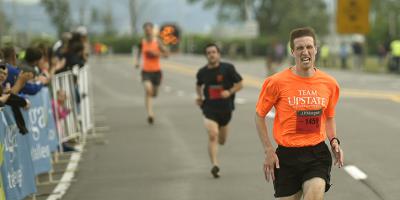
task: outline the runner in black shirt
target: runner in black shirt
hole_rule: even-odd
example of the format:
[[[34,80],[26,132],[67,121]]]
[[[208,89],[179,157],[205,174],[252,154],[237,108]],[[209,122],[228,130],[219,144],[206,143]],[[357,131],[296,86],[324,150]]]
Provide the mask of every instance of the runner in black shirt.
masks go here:
[[[205,51],[208,62],[208,64],[200,69],[197,74],[197,85],[196,90],[198,96],[196,100],[197,104],[201,107],[204,117],[204,123],[209,135],[209,142],[208,146],[210,158],[213,166],[211,172],[215,178],[219,178],[219,170],[217,157],[218,143],[222,145],[225,143],[228,132],[228,124],[231,118],[232,111],[234,110],[234,103],[235,93],[242,88],[242,77],[237,72],[232,64],[220,62],[220,52],[218,46],[215,44],[210,44],[206,46]]]

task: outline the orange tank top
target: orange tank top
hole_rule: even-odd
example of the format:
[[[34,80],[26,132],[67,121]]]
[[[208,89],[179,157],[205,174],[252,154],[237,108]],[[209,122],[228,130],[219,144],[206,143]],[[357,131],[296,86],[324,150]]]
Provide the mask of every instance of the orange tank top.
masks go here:
[[[151,55],[152,54],[148,52],[153,52],[159,54],[160,52],[160,48],[157,39],[154,39],[151,41],[150,42],[145,39],[143,39],[142,42],[142,49],[143,67],[143,71],[148,72],[156,72],[161,70],[160,67],[160,57]]]

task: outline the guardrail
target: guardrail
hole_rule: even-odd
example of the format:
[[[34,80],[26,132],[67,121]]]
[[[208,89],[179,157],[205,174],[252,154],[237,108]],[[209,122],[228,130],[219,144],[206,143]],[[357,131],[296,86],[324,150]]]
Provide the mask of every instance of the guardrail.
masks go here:
[[[21,134],[17,126],[11,107],[6,106],[0,110],[0,163],[1,167],[0,186],[0,200],[21,200],[32,194],[35,199],[36,187],[39,183],[37,177],[42,174],[49,173],[49,183],[55,183],[58,181],[53,179],[53,165],[60,161],[58,156],[63,153],[63,143],[74,139],[84,145],[86,137],[90,133],[93,128],[93,121],[91,105],[91,95],[89,87],[89,66],[84,66],[78,70],[78,73],[66,72],[57,75],[53,78],[50,88],[44,87],[35,95],[25,97],[31,102],[31,106],[28,110],[20,109],[29,132],[26,134]]]

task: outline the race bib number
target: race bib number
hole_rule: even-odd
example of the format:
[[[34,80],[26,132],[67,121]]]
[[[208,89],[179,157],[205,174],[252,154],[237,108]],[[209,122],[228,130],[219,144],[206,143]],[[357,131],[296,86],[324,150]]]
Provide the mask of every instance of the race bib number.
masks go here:
[[[296,132],[299,133],[311,133],[320,132],[322,110],[305,110],[301,111],[297,111],[296,128]]]
[[[209,99],[213,100],[217,99],[221,99],[221,97],[222,99],[221,94],[223,90],[223,87],[220,85],[211,85],[210,87],[209,85],[208,91],[209,95]]]

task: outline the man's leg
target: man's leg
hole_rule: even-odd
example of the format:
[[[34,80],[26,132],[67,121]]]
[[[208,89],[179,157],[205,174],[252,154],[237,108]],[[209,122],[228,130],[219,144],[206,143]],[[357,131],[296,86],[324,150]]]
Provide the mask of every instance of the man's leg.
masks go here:
[[[325,188],[326,184],[324,179],[317,177],[306,181],[303,185],[304,199],[305,200],[323,200],[325,191]]]
[[[218,149],[218,125],[215,121],[205,118],[204,121],[205,126],[207,130],[209,138],[208,145],[208,149],[211,162],[213,166],[218,166],[218,161],[217,157]]]
[[[286,197],[282,197],[278,199],[280,200],[300,200],[302,196],[302,191],[297,192],[296,194]]]
[[[219,130],[218,141],[220,145],[224,145],[226,141],[228,133],[228,125],[224,126],[223,126],[219,128]]]
[[[142,83],[144,84],[145,92],[145,104],[147,113],[149,118],[154,116],[152,105],[153,91],[153,87],[151,82],[152,81],[146,80]]]

